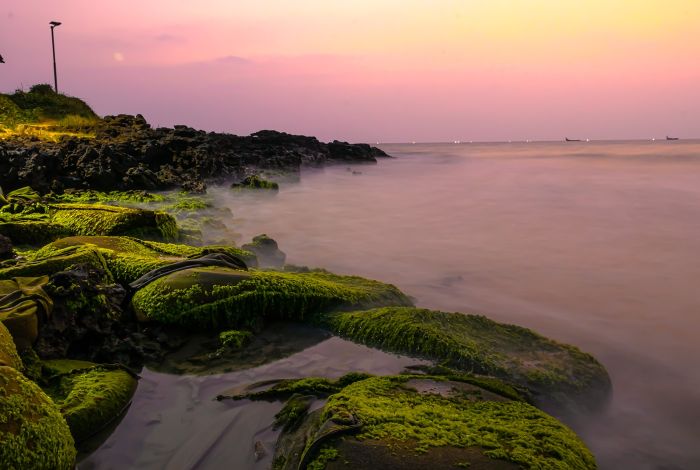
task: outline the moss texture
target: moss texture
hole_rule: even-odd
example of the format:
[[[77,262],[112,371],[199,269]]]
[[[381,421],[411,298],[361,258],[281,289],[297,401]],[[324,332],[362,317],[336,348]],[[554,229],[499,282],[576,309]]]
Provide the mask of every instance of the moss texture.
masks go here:
[[[325,323],[334,333],[346,338],[390,351],[421,356],[439,361],[463,371],[499,377],[526,388],[538,398],[542,396],[565,402],[570,396],[586,392],[608,394],[610,387],[610,380],[604,367],[590,355],[582,352],[575,347],[555,342],[524,328],[495,322],[483,316],[441,312],[415,308],[388,307],[364,311],[334,313],[325,317]]]
[[[76,455],[74,442],[68,426],[55,404],[39,387],[13,368],[0,365],[0,465],[3,469],[14,470],[36,469],[41,470],[67,470],[73,468]]]
[[[274,428],[283,428],[284,431],[290,431],[297,428],[305,417],[315,397],[311,396],[306,396],[298,394],[294,394],[287,401],[282,409],[275,416]]]
[[[65,236],[70,235],[70,231],[62,225],[40,220],[13,220],[3,221],[0,217],[0,234],[6,236],[12,240],[14,244],[35,246],[45,244]]]
[[[253,175],[247,177],[239,183],[235,183],[231,185],[231,188],[235,190],[247,189],[258,190],[268,190],[277,191],[279,187],[278,183],[266,180],[257,175]]]
[[[53,360],[45,362],[45,369],[50,376],[45,389],[56,403],[65,418],[76,441],[80,442],[93,435],[119,417],[129,404],[137,384],[136,378],[129,372],[118,367],[101,366],[80,361]]]
[[[238,330],[227,330],[219,333],[219,343],[221,347],[230,350],[235,350],[242,349],[245,345],[249,343],[253,336],[251,332]]]
[[[388,304],[393,305],[410,304],[409,300],[394,286],[353,276],[341,276],[321,272],[299,273],[286,273],[266,271],[240,271],[224,268],[193,268],[174,273],[156,280],[138,291],[132,299],[133,306],[140,319],[206,330],[232,328],[258,329],[264,319],[301,320],[312,320],[317,314],[337,308]]]
[[[130,235],[149,239],[177,240],[178,236],[177,223],[173,217],[163,212],[98,204],[51,204],[52,214],[51,221],[66,228],[76,235]]]
[[[0,268],[0,279],[9,279],[15,277],[34,277],[53,274],[65,270],[70,267],[79,264],[87,264],[103,270],[107,270],[107,266],[104,258],[98,250],[85,246],[72,246],[67,248],[52,250],[40,250],[34,253],[30,258],[23,262],[4,268]]]
[[[187,245],[141,240],[136,238],[123,236],[76,236],[60,239],[39,249],[34,255],[33,259],[50,258],[67,250],[77,250],[88,249],[97,252],[104,261],[106,267],[118,283],[127,284],[152,270],[184,259],[214,252],[226,252],[244,259],[248,263],[255,265],[256,261],[255,255],[247,251],[231,246],[215,246],[195,247]]]
[[[10,333],[4,325],[0,321],[0,366],[8,366],[21,371],[23,368],[23,364],[17,352],[15,344]]]
[[[583,442],[568,428],[550,416],[526,403],[517,401],[484,401],[460,394],[446,396],[436,393],[420,393],[407,385],[409,377],[376,377],[353,383],[329,398],[323,412],[323,420],[344,421],[350,416],[362,425],[357,438],[384,441],[402,441],[410,444],[416,453],[426,452],[430,448],[445,447],[480,448],[488,458],[510,461],[526,469],[579,470],[596,468],[595,460]]]
[[[46,198],[54,202],[69,203],[150,203],[163,202],[166,198],[161,195],[139,190],[117,191],[102,192],[93,190],[68,190],[61,194],[51,194]]]

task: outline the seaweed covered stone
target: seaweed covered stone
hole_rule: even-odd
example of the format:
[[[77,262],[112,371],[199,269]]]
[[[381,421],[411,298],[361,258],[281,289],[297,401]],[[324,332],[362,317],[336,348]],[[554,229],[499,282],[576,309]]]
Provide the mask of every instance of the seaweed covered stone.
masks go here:
[[[98,204],[52,204],[51,209],[51,222],[65,227],[76,235],[127,235],[149,239],[176,240],[178,236],[178,230],[176,221],[172,216],[163,212],[149,210]]]
[[[314,470],[352,468],[360,470],[398,468],[408,470],[430,468],[477,468],[487,470],[525,469],[584,470],[597,468],[593,456],[576,434],[554,418],[524,402],[507,398],[468,382],[449,380],[442,376],[403,376],[375,377],[353,383],[330,397],[322,410],[310,414],[291,432],[285,432],[279,438],[273,468],[281,470],[301,468]]]
[[[269,181],[257,175],[252,175],[243,179],[242,181],[231,184],[231,188],[235,190],[249,189],[252,190],[266,190],[279,191],[279,186],[277,182]]]
[[[276,241],[265,234],[261,234],[254,237],[250,243],[242,245],[242,249],[255,253],[259,262],[260,266],[267,267],[283,267],[286,259],[286,254],[280,250]]]
[[[187,259],[218,252],[227,253],[242,259],[248,266],[257,266],[257,260],[254,254],[246,250],[231,246],[224,246],[220,245],[199,247],[187,245],[144,240],[132,237],[122,236],[75,236],[59,239],[41,248],[34,254],[33,259],[45,259],[72,250],[90,249],[99,253],[106,267],[116,280],[122,284],[129,284],[150,271]]]
[[[183,326],[203,330],[218,330],[233,328],[259,329],[265,319],[305,321],[313,320],[320,313],[339,308],[360,308],[381,305],[410,305],[409,299],[392,285],[353,276],[340,276],[321,271],[313,271],[305,273],[286,273],[270,271],[245,271],[215,267],[203,267],[182,270],[157,279],[135,293],[131,302],[139,319]]]
[[[18,277],[6,280],[0,280],[0,320],[11,333],[16,345],[22,348],[30,348],[39,335],[39,324],[50,316],[53,305],[52,300],[44,290],[44,286],[48,283],[48,275],[38,277]]]
[[[45,389],[60,409],[76,442],[81,442],[95,434],[120,417],[129,404],[137,386],[137,379],[132,373],[121,367],[94,364],[86,361],[64,360],[50,360],[44,362]]]
[[[17,352],[15,344],[10,333],[1,321],[0,323],[0,366],[8,366],[21,371],[23,367],[22,362]]]
[[[569,406],[595,407],[605,403],[611,389],[611,382],[606,370],[596,359],[573,346],[558,343],[523,327],[499,323],[482,316],[443,312],[416,308],[387,307],[372,310],[334,313],[326,316],[324,321],[331,331],[340,336],[368,345],[395,352],[429,358],[463,371],[497,377],[525,388],[538,404]]]
[[[29,380],[14,368],[0,365],[0,466],[7,469],[20,470],[26,469],[49,470],[68,470],[73,468],[76,455],[75,445],[68,426],[55,404],[35,383]]]

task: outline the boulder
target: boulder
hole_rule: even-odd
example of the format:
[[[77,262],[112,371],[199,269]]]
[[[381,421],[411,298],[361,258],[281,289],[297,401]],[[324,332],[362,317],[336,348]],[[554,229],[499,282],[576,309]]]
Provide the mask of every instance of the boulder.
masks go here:
[[[312,321],[318,314],[340,308],[356,308],[363,305],[410,305],[409,299],[394,286],[354,276],[341,276],[321,271],[312,271],[304,273],[288,273],[268,271],[246,271],[216,267],[205,267],[181,270],[157,279],[136,292],[132,299],[132,305],[140,320],[179,325],[189,328],[214,331],[232,328],[259,329],[265,320],[279,320]]]
[[[498,323],[483,316],[443,312],[415,308],[388,307],[365,311],[342,312],[326,315],[324,322],[332,332],[348,339],[389,351],[428,358],[462,371],[497,377],[524,388],[536,403],[569,407],[596,408],[606,403],[611,391],[611,382],[606,370],[596,359],[573,346],[559,343],[519,326]]]
[[[84,361],[66,360],[52,360],[44,362],[45,390],[54,401],[68,424],[73,438],[79,443],[94,435],[120,417],[129,405],[137,386],[137,378],[133,373],[119,366],[99,365]]]
[[[251,243],[244,244],[241,248],[254,253],[257,258],[259,266],[264,267],[283,267],[286,259],[286,254],[280,250],[276,241],[265,234],[261,234],[254,237]]]
[[[316,470],[350,468],[359,470],[392,469],[419,470],[426,469],[476,468],[486,470],[547,469],[596,469],[596,463],[590,452],[574,432],[554,418],[522,401],[497,393],[497,389],[482,386],[477,379],[403,375],[386,377],[374,377],[352,383],[330,397],[323,408],[307,415],[300,423],[282,433],[278,441],[272,468],[280,470],[303,468]]]
[[[49,280],[48,275],[39,277],[18,277],[7,280],[0,280],[0,320],[11,334],[15,343],[20,349],[31,348],[39,333],[39,325],[50,317],[53,307],[53,301],[43,289]]]
[[[14,368],[0,365],[0,430],[0,465],[5,469],[69,470],[74,468],[76,451],[69,427],[54,402],[33,382],[29,380]]]
[[[0,366],[8,366],[20,371],[24,368],[22,362],[17,352],[15,344],[11,334],[4,325],[0,321]]]
[[[14,258],[14,252],[12,243],[11,239],[4,235],[0,234],[0,261]]]

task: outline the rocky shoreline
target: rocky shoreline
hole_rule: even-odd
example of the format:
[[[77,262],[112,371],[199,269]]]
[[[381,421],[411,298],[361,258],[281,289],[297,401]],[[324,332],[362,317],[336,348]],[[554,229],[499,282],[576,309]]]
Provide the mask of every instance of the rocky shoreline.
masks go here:
[[[263,235],[242,246],[234,244],[232,233],[207,217],[219,208],[209,206],[204,193],[207,184],[235,181],[233,191],[276,191],[276,185],[258,176],[298,172],[302,166],[338,162],[366,163],[387,155],[375,148],[265,131],[245,137],[208,133],[181,126],[171,129],[153,129],[139,116],[106,117],[92,139],[69,138],[50,143],[19,138],[0,141],[0,168],[4,189],[13,189],[0,197],[0,397],[0,467],[66,469],[74,467],[77,448],[122,417],[138,384],[137,371],[146,364],[176,363],[174,369],[187,372],[187,364],[196,362],[197,373],[220,371],[222,364],[239,362],[267,326],[279,322],[301,323],[367,346],[428,360],[433,364],[390,376],[371,376],[359,370],[334,381],[320,376],[253,384],[239,393],[218,396],[218,400],[279,400],[285,404],[273,423],[279,435],[272,465],[276,469],[373,468],[596,469],[595,458],[573,431],[541,409],[577,410],[588,414],[605,406],[613,388],[605,368],[590,355],[517,326],[501,324],[481,316],[420,309],[397,287],[378,281],[285,264],[285,257],[273,239]],[[183,188],[191,193],[152,194],[147,191]],[[219,227],[213,239],[203,227]],[[190,346],[196,335],[197,350]]]
[[[204,192],[208,182],[219,183],[230,180],[240,180],[263,171],[277,174],[298,172],[302,166],[319,166],[332,163],[375,163],[377,158],[389,158],[387,154],[378,148],[363,144],[350,144],[338,141],[323,143],[315,138],[267,130],[245,136],[201,131],[185,126],[153,129],[142,116],[119,115],[106,117],[90,129],[96,135],[92,138],[64,137],[56,142],[44,141],[29,137],[14,137],[0,141],[0,171],[3,189],[8,190],[29,186],[41,192],[61,192],[65,189],[91,189],[103,191],[124,190],[157,190],[180,189],[196,192]]]

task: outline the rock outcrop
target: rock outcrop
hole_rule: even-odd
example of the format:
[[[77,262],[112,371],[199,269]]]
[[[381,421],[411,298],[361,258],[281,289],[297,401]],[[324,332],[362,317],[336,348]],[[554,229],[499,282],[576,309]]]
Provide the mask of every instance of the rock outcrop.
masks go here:
[[[181,188],[189,191],[202,192],[209,181],[220,182],[233,179],[242,179],[260,169],[284,172],[296,172],[304,165],[316,166],[331,162],[373,163],[379,157],[388,157],[383,151],[365,144],[350,144],[342,142],[323,143],[313,137],[301,136],[268,130],[262,131],[246,136],[207,132],[180,125],[169,128],[152,128],[141,115],[106,116],[95,128],[95,138],[64,137],[55,142],[19,137],[0,140],[0,172],[3,176],[3,186],[5,190],[29,186],[43,193],[70,188],[109,190],[143,189],[148,190]]]

